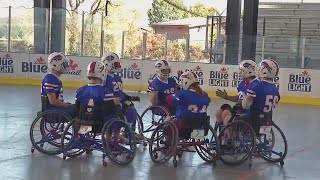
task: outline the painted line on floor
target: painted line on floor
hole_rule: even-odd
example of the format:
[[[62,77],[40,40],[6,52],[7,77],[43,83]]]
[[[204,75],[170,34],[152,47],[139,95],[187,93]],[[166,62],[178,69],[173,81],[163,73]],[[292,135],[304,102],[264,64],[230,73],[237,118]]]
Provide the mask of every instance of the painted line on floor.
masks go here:
[[[251,172],[249,172],[239,177],[238,180],[245,180],[251,177],[256,175],[260,172],[264,171],[274,165],[274,164],[271,163],[262,168],[255,170]],[[318,145],[319,144],[314,144],[309,146],[308,146],[302,149],[296,151],[286,156],[285,160],[290,159],[297,155],[298,154],[302,153],[308,150],[311,150],[317,147]]]

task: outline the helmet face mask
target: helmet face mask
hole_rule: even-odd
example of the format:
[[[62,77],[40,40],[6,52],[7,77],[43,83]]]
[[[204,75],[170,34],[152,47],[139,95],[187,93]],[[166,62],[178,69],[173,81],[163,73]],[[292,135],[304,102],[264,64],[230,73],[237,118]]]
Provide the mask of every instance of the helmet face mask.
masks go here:
[[[48,58],[48,67],[49,71],[54,71],[58,72],[62,74],[64,74],[70,71],[69,60],[63,53],[53,52],[55,53],[51,53]]]
[[[120,72],[121,68],[121,63],[118,55],[114,53],[109,53],[105,54],[101,59],[101,61],[105,66],[106,72],[109,73],[115,73]]]
[[[159,78],[165,79],[169,78],[169,77],[171,73],[171,69],[169,63],[165,60],[160,60],[156,62],[155,65],[156,73]]]

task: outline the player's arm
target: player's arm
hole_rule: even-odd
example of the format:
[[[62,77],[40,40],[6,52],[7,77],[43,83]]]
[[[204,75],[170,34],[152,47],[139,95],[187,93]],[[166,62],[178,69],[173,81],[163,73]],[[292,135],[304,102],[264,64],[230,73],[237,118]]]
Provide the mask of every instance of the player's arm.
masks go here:
[[[140,101],[140,97],[138,96],[130,96],[123,92],[124,95],[126,100],[133,101]]]
[[[152,106],[156,106],[158,101],[158,92],[157,91],[153,91],[155,92],[151,92],[149,95],[149,98],[152,105]]]
[[[182,103],[182,95],[181,91],[177,92],[176,94],[168,95],[166,98],[166,103],[170,105],[176,105],[180,103]]]
[[[225,90],[221,91],[223,90],[218,89],[216,92],[216,96],[220,97],[220,98],[234,102],[236,102],[240,99],[239,98],[238,96],[229,96]]]
[[[51,93],[47,93],[48,101],[49,99],[50,104],[58,107],[68,108],[70,105],[70,104],[65,103],[56,98],[56,94],[53,92]]]
[[[242,107],[245,109],[250,109],[251,106],[253,102],[256,97],[256,86],[251,86],[247,91],[247,93],[243,100],[242,101]]]
[[[152,106],[156,106],[158,102],[158,91],[155,85],[154,86],[154,82],[151,82],[149,85],[147,93],[148,91],[149,95],[149,99],[151,103]]]

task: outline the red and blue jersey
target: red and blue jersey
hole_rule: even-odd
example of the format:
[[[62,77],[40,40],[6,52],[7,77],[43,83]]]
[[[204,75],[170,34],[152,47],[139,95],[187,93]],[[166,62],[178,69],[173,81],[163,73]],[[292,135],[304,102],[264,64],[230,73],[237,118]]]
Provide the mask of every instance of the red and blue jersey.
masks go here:
[[[251,85],[256,83],[260,81],[256,79],[252,80],[251,82],[247,82],[244,80],[242,80],[239,84],[237,88],[238,94],[238,102],[240,102],[241,104],[241,102],[244,98],[247,93],[247,90]]]
[[[61,80],[55,75],[51,73],[48,73],[44,78],[42,81],[41,88],[41,95],[43,96],[47,96],[47,94],[54,93],[55,93],[56,98],[60,100],[60,101],[64,101],[63,94],[63,88]]]
[[[126,97],[123,91],[123,84],[122,80],[120,76],[116,74],[107,74],[105,81],[105,85],[103,85],[112,91],[115,97],[118,97],[122,99],[121,102],[123,103],[126,99]]]
[[[198,96],[195,91],[191,90],[181,90],[167,98],[167,102],[168,101],[176,106],[176,116],[177,120],[180,120],[187,117],[197,119],[202,118],[206,118],[207,116],[207,109],[211,101],[207,93],[204,92],[201,96]]]
[[[271,82],[265,81],[260,81],[258,82],[250,85],[249,89],[247,91],[247,96],[250,96],[254,98],[254,100],[252,104],[250,109],[252,110],[253,109],[257,110],[261,112],[271,112],[275,107],[280,100],[280,96],[278,88]],[[246,114],[250,116],[250,111]]]
[[[157,105],[161,106],[166,104],[166,98],[167,96],[175,93],[175,89],[177,85],[176,79],[173,77],[169,77],[166,82],[165,82],[161,80],[157,77],[155,77],[149,85],[147,93],[148,92],[157,92],[158,94],[158,100]]]
[[[89,84],[80,88],[76,91],[76,95],[75,100],[79,102],[81,103],[79,104],[86,105],[96,106],[98,107],[103,105],[104,103],[104,101],[112,100],[114,97],[114,95],[112,91],[105,87],[100,84]]]

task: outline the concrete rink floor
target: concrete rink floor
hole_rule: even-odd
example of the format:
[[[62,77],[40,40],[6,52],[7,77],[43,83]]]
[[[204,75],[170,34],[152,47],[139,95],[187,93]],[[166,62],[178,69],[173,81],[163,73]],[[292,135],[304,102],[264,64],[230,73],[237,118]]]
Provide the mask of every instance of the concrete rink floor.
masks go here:
[[[42,154],[37,151],[33,154],[30,153],[31,143],[29,137],[29,131],[32,121],[36,118],[36,113],[40,108],[40,85],[36,87],[10,86],[0,85],[0,115],[1,119],[0,128],[0,180],[9,179],[38,180],[66,180],[73,179],[77,180],[98,179],[123,180],[181,180],[224,179],[228,180],[235,179],[297,179],[316,180],[320,179],[319,153],[320,145],[320,107],[281,104],[274,114],[274,120],[284,132],[288,141],[288,152],[283,168],[279,164],[271,164],[259,158],[254,159],[252,169],[250,170],[247,163],[237,167],[231,167],[224,165],[219,160],[215,167],[206,163],[195,153],[184,153],[182,159],[178,161],[178,167],[174,168],[171,159],[167,164],[160,166],[154,164],[149,157],[148,149],[138,145],[137,155],[131,164],[123,167],[115,164],[107,160],[109,163],[107,167],[102,167],[102,153],[94,151],[92,155],[84,155],[72,159],[62,160],[62,155],[53,156],[49,156]],[[146,94],[138,94],[142,99],[140,103],[135,103],[140,114],[150,104]],[[66,101],[73,102],[75,89],[65,89],[64,97]],[[212,104],[209,108],[210,115],[213,116],[213,112],[224,102],[220,100],[213,100]],[[211,117],[211,124],[214,124],[215,119]]]

